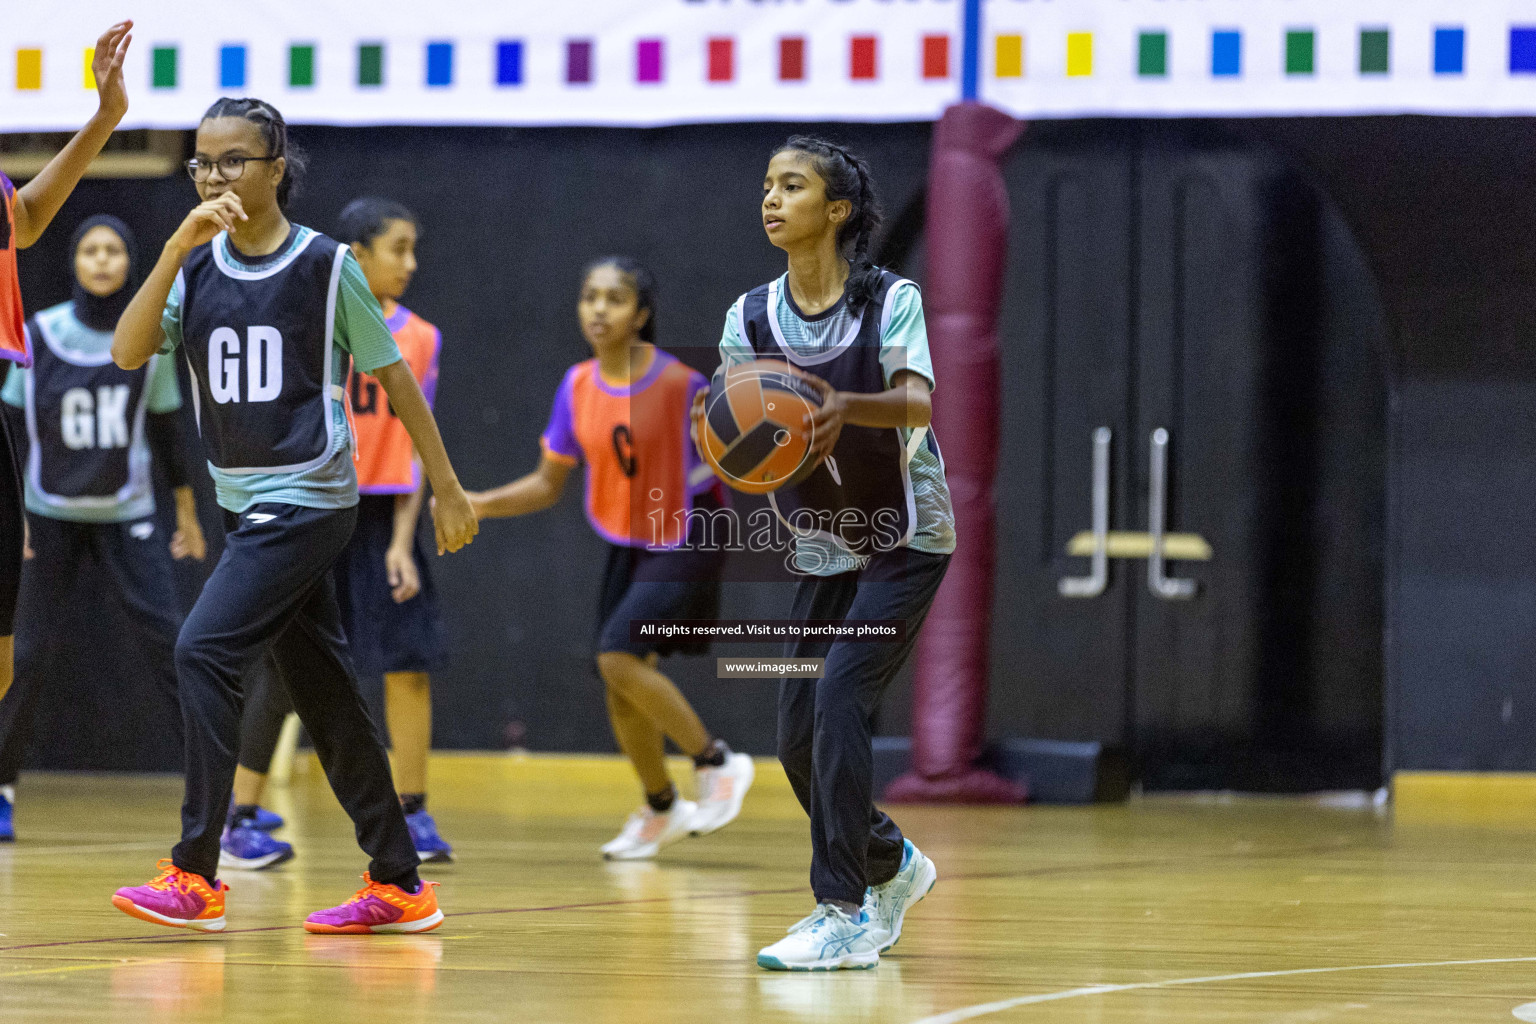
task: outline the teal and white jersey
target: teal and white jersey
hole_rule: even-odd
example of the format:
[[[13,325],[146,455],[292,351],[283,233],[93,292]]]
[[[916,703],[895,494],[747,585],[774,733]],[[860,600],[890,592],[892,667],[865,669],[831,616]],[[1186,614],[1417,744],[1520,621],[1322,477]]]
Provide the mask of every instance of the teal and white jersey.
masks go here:
[[[344,401],[332,401],[329,451],[319,465],[292,473],[230,472],[208,463],[220,507],[237,514],[260,502],[275,502],[314,508],[345,508],[358,504],[357,479],[352,457],[353,443]],[[379,304],[353,254],[345,252],[335,296],[329,365],[332,385],[343,389],[350,364],[369,374],[401,359],[401,354],[387,326]],[[224,233],[210,243],[215,264],[225,273],[218,297],[207,301],[229,301],[227,295],[239,295],[242,279],[267,281],[294,261],[316,235],[311,229],[296,226],[282,250],[254,261],[243,257],[230,246]],[[164,342],[160,351],[169,353],[183,343],[185,282],[179,276],[162,315]],[[322,302],[314,311],[315,319],[322,322],[327,313]],[[229,322],[240,320],[236,309]]]
[[[911,429],[899,428],[901,439],[910,456],[908,464],[915,506],[915,529],[907,547],[935,554],[951,553],[955,547],[955,521],[941,455],[920,438],[914,447]],[[900,370],[915,372],[936,388],[919,287],[911,281],[902,281],[894,286],[887,305],[889,316],[881,328],[879,357],[887,388]],[[856,327],[857,317],[851,314],[842,300],[821,314],[806,317],[793,303],[786,273],[777,283],[775,317],[784,346],[810,361],[838,347]],[[814,575],[831,575],[858,567],[862,560],[834,541],[805,537],[796,541],[796,567]],[[742,332],[739,303],[729,309],[720,343],[721,361],[730,364],[758,358]]]
[[[0,396],[7,404],[27,410],[31,445],[24,480],[26,510],[33,514],[63,521],[100,524],[128,522],[147,518],[155,512],[150,452],[141,418],[123,403],[101,402],[101,409],[93,408],[100,397],[95,387],[78,388],[63,396],[69,422],[61,434],[59,423],[48,423],[47,439],[38,437],[36,369],[12,363]],[[71,301],[40,311],[34,319],[45,337],[29,339],[31,349],[52,365],[76,366],[77,383],[88,383],[92,372],[100,377],[103,371],[129,380],[132,376],[111,366],[112,333],[87,327],[75,315]],[[95,449],[98,439],[103,446],[127,444],[127,477],[107,485],[104,493],[87,497],[68,497],[42,491],[42,459],[61,460],[76,458],[70,450]],[[169,413],[180,409],[181,400],[174,361],[157,357],[137,373],[145,374],[141,404],[148,413]],[[66,468],[50,466],[49,480],[71,475]]]

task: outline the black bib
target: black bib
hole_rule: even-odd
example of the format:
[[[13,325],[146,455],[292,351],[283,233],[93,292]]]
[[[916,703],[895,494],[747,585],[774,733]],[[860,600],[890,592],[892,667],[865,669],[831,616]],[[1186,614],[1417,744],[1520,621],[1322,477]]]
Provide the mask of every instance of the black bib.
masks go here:
[[[855,555],[863,556],[905,545],[911,538],[915,523],[915,505],[905,452],[897,429],[844,425],[831,454],[805,480],[772,493],[769,498],[779,516],[800,534],[835,539]],[[783,358],[844,392],[875,393],[887,390],[880,358],[881,333],[888,320],[886,305],[895,286],[904,279],[883,271],[880,286],[853,326],[837,346],[817,356],[798,355],[777,333],[776,311],[782,279],[753,289],[738,300],[738,318],[746,341],[759,357]]]
[[[346,247],[323,235],[311,232],[293,249],[274,262],[247,269],[226,254],[226,234],[193,251],[182,268],[182,346],[192,375],[199,428],[211,463],[224,472],[294,473],[316,468],[328,459],[333,442],[333,328],[340,275]]]
[[[77,507],[120,502],[148,483],[141,478],[148,467],[135,465],[131,453],[136,441],[142,446],[147,382],[156,357],[135,372],[116,367],[108,350],[94,358],[65,349],[41,317],[32,317],[27,326],[33,338],[34,363],[27,380],[26,415],[31,444],[27,470],[34,488],[49,503]]]

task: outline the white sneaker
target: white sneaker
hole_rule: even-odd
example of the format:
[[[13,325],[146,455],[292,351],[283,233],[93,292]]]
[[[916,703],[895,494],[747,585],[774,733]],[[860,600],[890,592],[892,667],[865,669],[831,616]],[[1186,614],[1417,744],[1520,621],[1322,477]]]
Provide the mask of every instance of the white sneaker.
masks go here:
[[[754,781],[755,767],[750,755],[733,753],[726,757],[724,764],[718,767],[708,766],[695,769],[699,811],[692,828],[692,835],[701,836],[716,831],[733,821],[740,813],[745,796]]]
[[[788,971],[827,971],[841,969],[866,969],[875,967],[879,961],[879,945],[884,933],[874,930],[867,900],[856,920],[834,905],[821,903],[812,914],[793,925],[787,937],[761,950],[756,958],[758,966],[769,970]]]
[[[698,812],[698,804],[677,797],[668,812],[658,813],[647,805],[632,814],[617,837],[601,847],[604,858],[622,860],[638,860],[653,858],[662,847],[688,836]]]
[[[869,888],[866,910],[873,906],[871,915],[874,928],[880,932],[880,952],[885,952],[894,946],[900,937],[905,913],[930,892],[937,880],[936,866],[909,840],[905,840],[903,863],[897,875],[890,882]]]

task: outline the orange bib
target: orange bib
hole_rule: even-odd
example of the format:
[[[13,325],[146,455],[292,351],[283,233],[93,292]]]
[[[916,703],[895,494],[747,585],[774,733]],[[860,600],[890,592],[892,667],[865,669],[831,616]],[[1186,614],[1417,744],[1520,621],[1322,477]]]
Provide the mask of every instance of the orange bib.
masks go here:
[[[4,175],[0,173],[0,191],[3,195],[3,205],[0,209],[0,360],[15,361],[26,367],[32,365],[24,330],[24,317],[17,265],[14,215],[16,194],[15,185]]]
[[[420,484],[413,456],[413,446],[405,426],[394,413],[377,378],[353,368],[349,385],[358,455],[356,465],[360,494],[397,494],[414,492]],[[442,334],[437,328],[401,305],[386,322],[403,356],[417,380],[430,408],[434,402]]]
[[[633,385],[615,385],[602,379],[595,358],[574,366],[566,375],[541,444],[550,457],[568,464],[586,462],[586,511],[590,524],[605,540],[618,545],[655,548],[674,547],[681,544],[693,493],[703,486],[690,484],[691,471],[700,464],[689,434],[689,409],[694,394],[706,383],[702,375],[657,348],[652,366]]]

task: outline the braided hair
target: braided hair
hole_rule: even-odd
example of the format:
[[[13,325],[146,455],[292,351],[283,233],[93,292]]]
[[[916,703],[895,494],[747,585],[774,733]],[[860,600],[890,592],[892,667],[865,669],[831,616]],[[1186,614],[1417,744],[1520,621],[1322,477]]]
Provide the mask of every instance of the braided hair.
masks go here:
[[[841,146],[816,137],[798,135],[792,137],[774,151],[774,155],[788,151],[801,152],[810,157],[817,173],[825,183],[825,194],[828,201],[849,200],[852,209],[849,216],[838,229],[837,244],[839,252],[849,261],[850,271],[846,286],[847,308],[855,312],[872,299],[879,286],[881,271],[871,260],[872,237],[882,224],[883,218],[867,162]]]
[[[628,256],[616,255],[599,259],[587,265],[582,274],[583,286],[593,272],[603,267],[613,267],[623,275],[636,293],[637,309],[646,310],[650,314],[638,332],[638,336],[643,342],[654,343],[656,332],[656,282],[653,274],[636,260]]]
[[[279,111],[269,103],[255,98],[241,98],[221,97],[203,114],[203,121],[228,117],[248,120],[259,128],[268,148],[268,156],[285,158],[284,176],[277,187],[277,201],[280,209],[286,212],[290,197],[297,182],[303,175],[307,165],[307,155],[289,140],[287,123]]]

